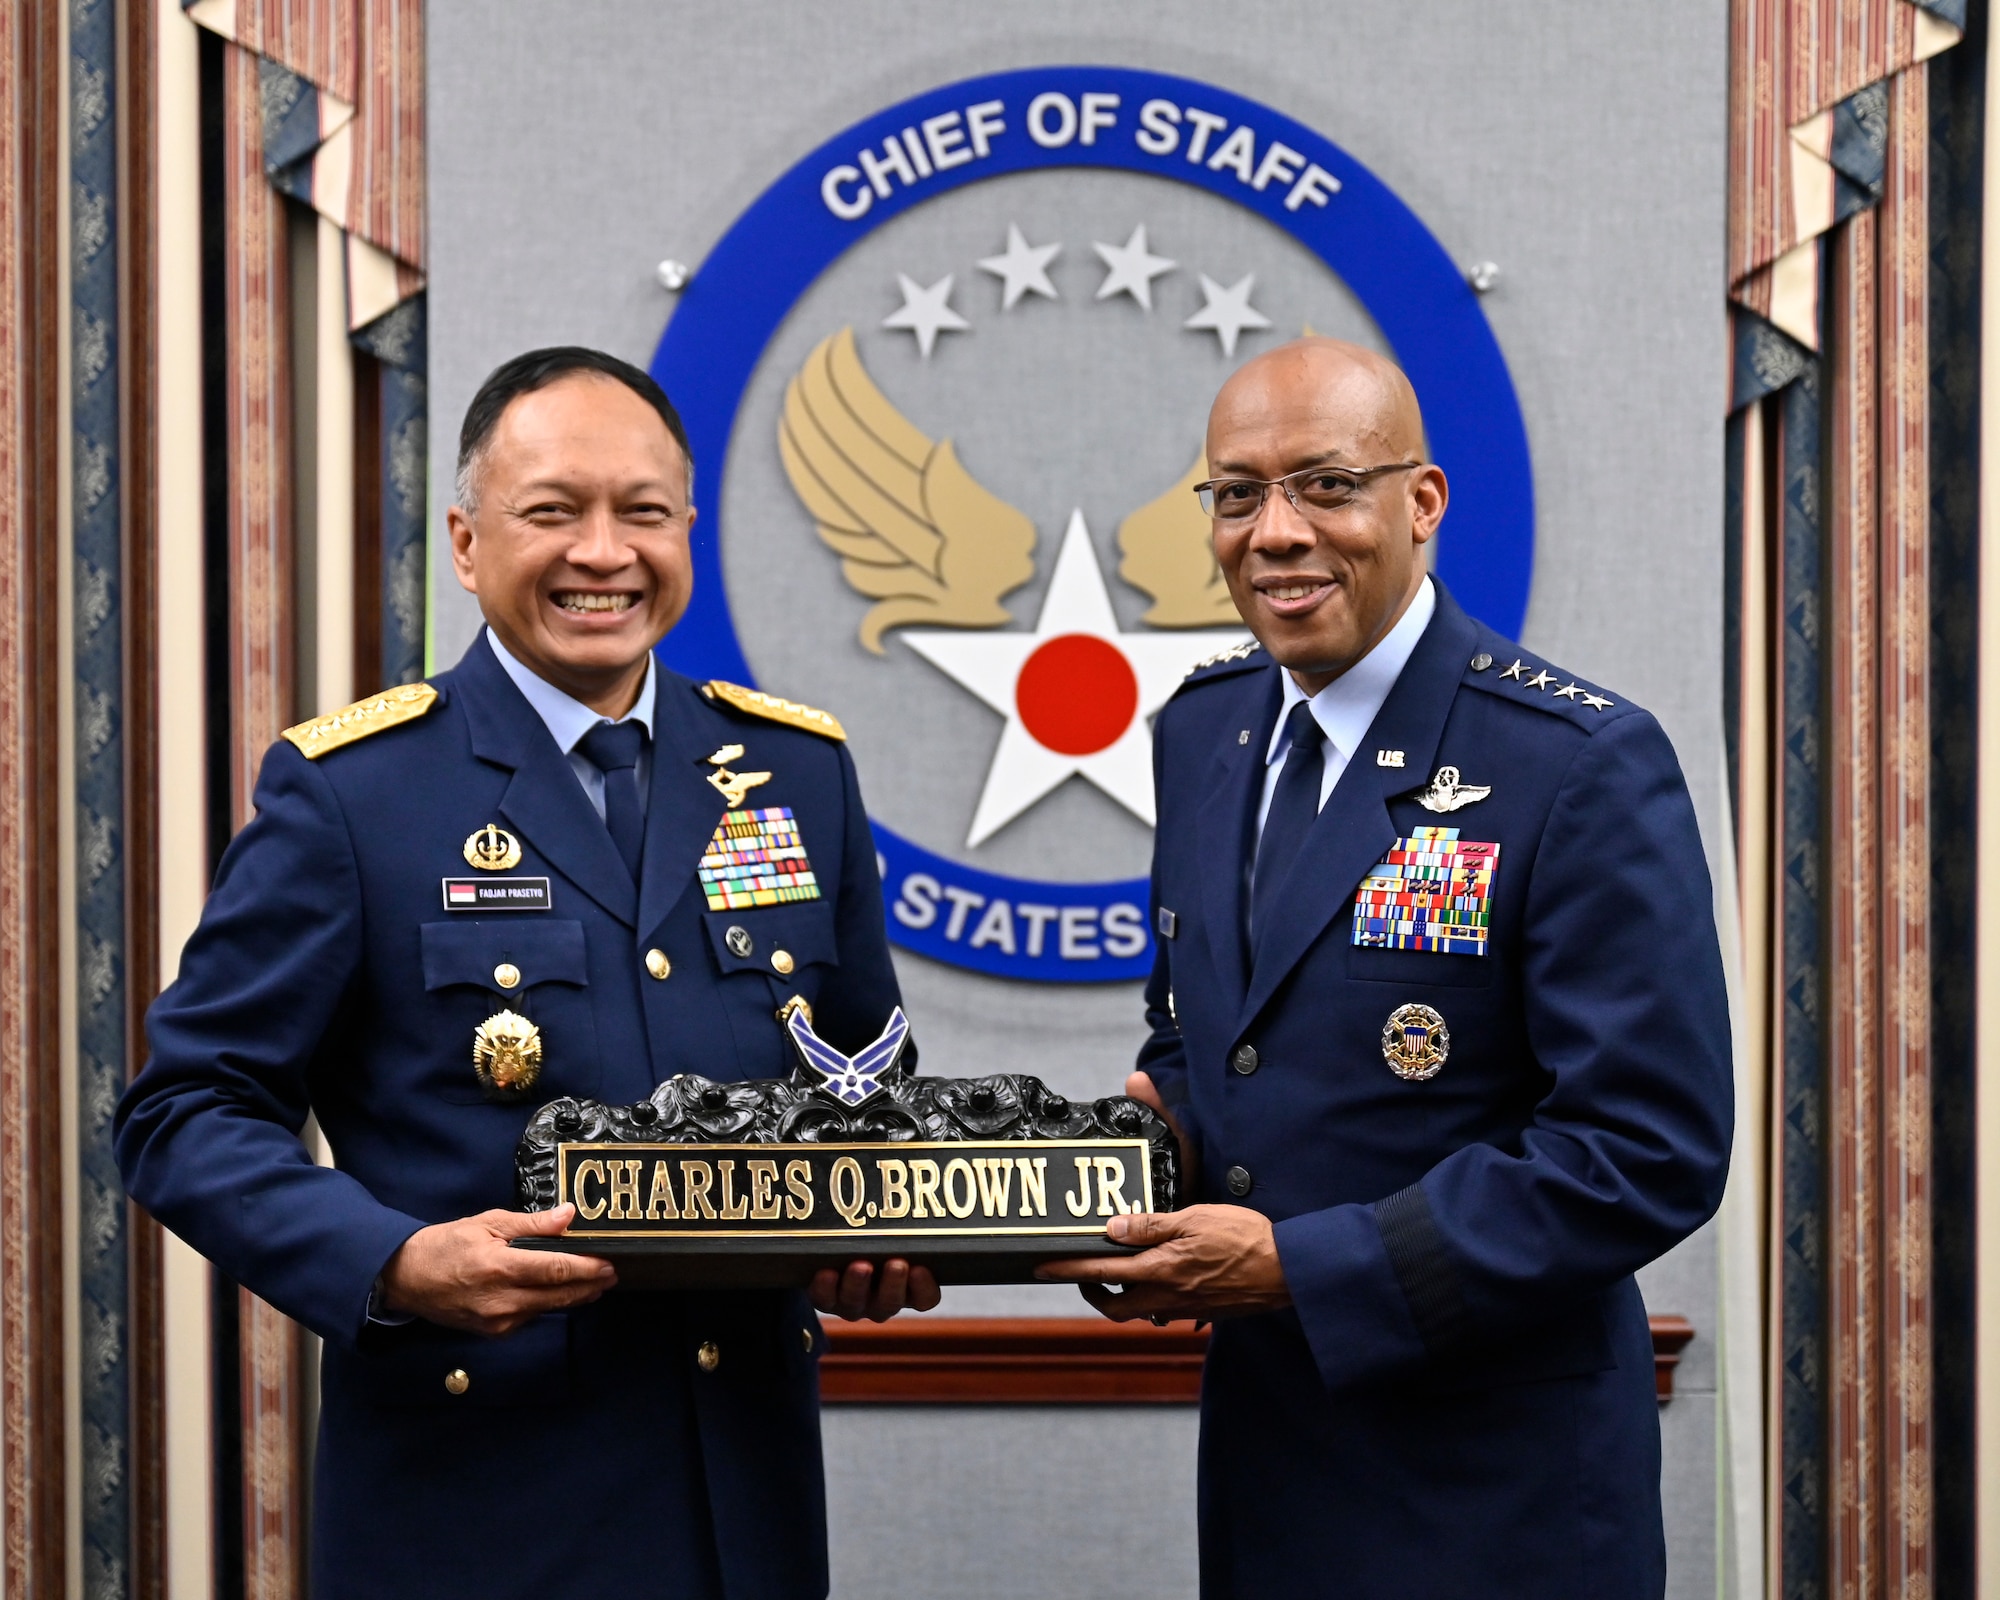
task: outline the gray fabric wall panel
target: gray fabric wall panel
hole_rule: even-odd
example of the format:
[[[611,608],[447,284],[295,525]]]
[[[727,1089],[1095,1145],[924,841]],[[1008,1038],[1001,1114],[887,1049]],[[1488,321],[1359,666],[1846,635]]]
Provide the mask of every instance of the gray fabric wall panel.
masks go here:
[[[968,5],[897,0],[721,7],[684,0],[572,0],[561,7],[431,0],[429,90],[434,661],[453,662],[478,628],[441,545],[450,453],[469,396],[495,363],[531,345],[581,341],[647,363],[675,302],[652,277],[663,256],[699,263],[744,207],[800,156],[846,125],[933,84],[1032,63],[1120,63],[1208,80],[1302,120],[1370,167],[1462,263],[1491,258],[1503,275],[1483,304],[1511,368],[1535,457],[1538,551],[1525,643],[1656,711],[1677,745],[1710,838],[1720,824],[1720,569],[1726,4],[1608,7],[1591,0],[1436,0],[1414,7],[1350,0],[1244,0],[1224,11],[1188,0]],[[892,641],[886,666],[854,644],[855,604],[789,497],[769,436],[784,383],[812,344],[849,320],[872,376],[932,437],[955,436],[975,476],[1038,523],[1037,578],[1007,601],[1020,627],[1032,625],[1068,509],[1082,507],[1105,571],[1115,571],[1115,522],[1182,472],[1198,438],[1200,401],[1232,363],[1107,348],[1099,376],[1111,415],[1067,455],[1054,432],[978,404],[984,380],[1029,383],[1042,338],[1085,337],[1085,324],[996,319],[997,285],[970,264],[1001,249],[1012,208],[1035,243],[1061,239],[1059,314],[1088,300],[1098,276],[1088,245],[1156,217],[1252,253],[1154,247],[1225,281],[1256,267],[1256,301],[1279,325],[1243,358],[1307,314],[1317,328],[1374,338],[1368,318],[1264,224],[1178,186],[1134,212],[1132,178],[1037,173],[962,190],[879,229],[832,267],[778,334],[746,396],[727,474],[698,485],[728,510],[725,575],[750,664],[777,691],[827,703],[849,721],[870,802],[888,824],[952,855],[998,726]],[[1055,1593],[1005,1578],[1000,1555],[1027,1545],[1088,1555],[1102,1500],[1097,1461],[1144,1461],[1160,1484],[1117,1499],[1125,1514],[1157,1519],[1156,1535],[1065,1588],[1100,1595],[1191,1593],[1192,1419],[1177,1413],[1089,1410],[988,1413],[862,1409],[828,1414],[837,1593]],[[1122,1079],[1141,1029],[1134,987],[1024,987],[898,956],[928,1070],[958,1073],[1033,1065],[1067,1094],[1104,1094]],[[1713,1589],[1715,1250],[1707,1231],[1644,1275],[1649,1306],[1696,1323],[1665,1425],[1673,1594]],[[1031,875],[1097,877],[1143,871],[1148,831],[1078,782],[981,848],[980,865]],[[868,1549],[930,1541],[936,1480],[968,1414],[982,1421],[960,1456],[969,1484],[1040,1483],[997,1497],[992,1549],[966,1541],[962,1564],[858,1588]],[[927,283],[949,270],[972,335],[946,334],[928,364],[878,323],[895,305],[892,268]],[[954,1294],[958,1313],[1066,1314],[1084,1309],[1067,1290],[997,1289]],[[874,674],[896,673],[898,704],[945,755],[927,773],[882,716]],[[799,600],[757,581],[772,570],[801,572]],[[1069,858],[1077,828],[1117,860]],[[999,365],[951,365],[970,340]],[[1140,603],[1114,582],[1114,603],[1128,628]]]

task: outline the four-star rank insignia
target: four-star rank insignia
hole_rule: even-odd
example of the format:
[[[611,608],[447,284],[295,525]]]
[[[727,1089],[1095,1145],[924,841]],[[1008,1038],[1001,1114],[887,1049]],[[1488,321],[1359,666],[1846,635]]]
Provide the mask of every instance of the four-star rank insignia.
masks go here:
[[[819,1079],[818,1089],[849,1107],[858,1106],[883,1088],[882,1080],[893,1073],[909,1036],[909,1023],[899,1006],[893,1011],[880,1037],[851,1058],[819,1037],[813,1029],[808,1009],[802,1004],[787,1015],[784,1025],[807,1071]]]
[[[1397,1076],[1407,1081],[1425,1081],[1435,1076],[1447,1059],[1450,1047],[1449,1030],[1442,1016],[1428,1005],[1408,1004],[1395,1009],[1387,1020],[1382,1030],[1382,1048],[1385,1061]]]

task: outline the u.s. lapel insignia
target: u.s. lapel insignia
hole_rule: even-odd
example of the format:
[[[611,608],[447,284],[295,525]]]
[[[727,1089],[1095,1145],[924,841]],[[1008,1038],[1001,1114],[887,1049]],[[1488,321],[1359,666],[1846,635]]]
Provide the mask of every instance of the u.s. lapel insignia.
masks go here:
[[[490,823],[469,836],[463,847],[464,858],[472,867],[487,871],[508,871],[520,863],[522,851],[519,839],[495,824]]]
[[[1397,1076],[1407,1081],[1425,1081],[1435,1076],[1447,1059],[1450,1047],[1450,1035],[1445,1021],[1437,1011],[1426,1005],[1408,1003],[1391,1013],[1382,1031],[1382,1049],[1385,1061]]]
[[[1485,799],[1491,794],[1491,786],[1469,785],[1460,782],[1460,772],[1457,767],[1448,765],[1440,767],[1429,785],[1412,796],[1417,804],[1435,813],[1448,813]]]
[[[852,1058],[821,1039],[814,1030],[808,1012],[802,1005],[786,1018],[785,1027],[804,1066],[819,1079],[818,1089],[849,1107],[857,1106],[883,1089],[883,1079],[894,1071],[909,1035],[909,1023],[899,1007],[894,1010],[881,1035]]]
[[[538,1027],[533,1022],[505,1008],[475,1028],[473,1044],[473,1067],[482,1089],[509,1096],[524,1093],[538,1081],[543,1061],[543,1044]]]
[[[1376,753],[1376,765],[1383,768],[1401,769],[1405,766],[1406,756],[1405,751],[1398,749],[1378,749]]]
[[[729,744],[721,747],[705,760],[717,769],[706,776],[707,780],[724,798],[727,806],[732,810],[741,807],[744,797],[749,790],[769,782],[772,776],[769,771],[740,773],[730,770],[729,763],[741,759],[746,750],[741,744]]]

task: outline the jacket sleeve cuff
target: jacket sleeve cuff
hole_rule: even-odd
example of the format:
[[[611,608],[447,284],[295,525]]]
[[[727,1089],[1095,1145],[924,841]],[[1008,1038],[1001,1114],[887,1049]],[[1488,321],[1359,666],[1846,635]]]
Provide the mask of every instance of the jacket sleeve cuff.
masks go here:
[[[1402,1279],[1398,1253],[1406,1248],[1396,1220],[1383,1221],[1379,1207],[1351,1204],[1289,1218],[1274,1225],[1274,1236],[1289,1291],[1322,1380],[1331,1391],[1394,1377],[1422,1364],[1428,1352],[1427,1341]]]

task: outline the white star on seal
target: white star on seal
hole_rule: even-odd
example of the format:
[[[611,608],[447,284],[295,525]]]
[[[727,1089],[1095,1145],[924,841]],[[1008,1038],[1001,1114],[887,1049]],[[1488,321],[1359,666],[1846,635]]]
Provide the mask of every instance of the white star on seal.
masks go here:
[[[1272,326],[1270,319],[1250,306],[1249,298],[1254,282],[1254,274],[1247,274],[1234,285],[1226,289],[1204,274],[1198,274],[1206,304],[1183,324],[1185,329],[1214,331],[1219,339],[1225,357],[1233,357],[1239,335],[1245,329],[1263,329]]]
[[[907,630],[900,635],[914,650],[1006,718],[967,839],[968,848],[978,845],[1071,777],[1079,774],[1151,826],[1155,819],[1149,718],[1172,695],[1194,663],[1248,637],[1241,630],[1119,630],[1082,513],[1073,510],[1034,632]],[[1122,692],[1132,708],[1123,726],[1113,725],[1123,703],[1112,706],[1112,723],[1101,722],[1083,738],[1071,739],[1068,752],[1049,747],[1030,725],[1052,734],[1047,714],[1073,686],[1060,680],[1066,661],[1095,676],[1096,692]],[[1032,666],[1036,682],[1024,683]]]
[[[926,288],[918,285],[907,275],[898,273],[899,284],[904,297],[904,305],[883,321],[884,328],[912,331],[916,336],[922,357],[928,360],[940,331],[966,331],[972,326],[949,306],[948,298],[954,284],[954,275],[950,274]]]
[[[1096,296],[1099,301],[1123,292],[1128,293],[1148,312],[1152,309],[1151,280],[1175,268],[1175,261],[1149,254],[1146,226],[1137,225],[1123,247],[1094,242],[1093,248],[1109,271]]]
[[[1057,292],[1047,273],[1047,265],[1060,253],[1061,245],[1029,246],[1017,225],[1009,223],[1007,251],[1003,254],[980,259],[977,264],[982,270],[1004,280],[1003,311],[1012,309],[1025,293],[1031,292],[1053,300],[1058,298]]]

